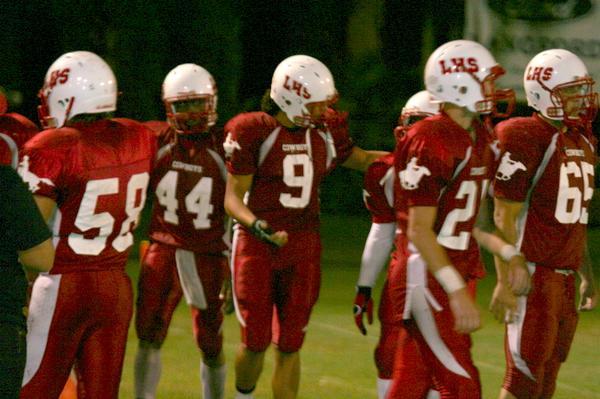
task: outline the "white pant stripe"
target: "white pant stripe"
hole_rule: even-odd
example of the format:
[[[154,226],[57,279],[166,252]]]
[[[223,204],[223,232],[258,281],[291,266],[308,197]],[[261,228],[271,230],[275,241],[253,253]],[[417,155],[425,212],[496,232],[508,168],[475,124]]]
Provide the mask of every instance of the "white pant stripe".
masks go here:
[[[202,283],[198,274],[195,255],[192,251],[190,251],[178,248],[175,252],[176,267],[177,267],[180,284],[187,304],[199,309],[204,310],[207,308],[207,303]]]
[[[507,324],[507,334],[509,349],[511,356],[516,367],[524,374],[532,380],[536,381],[526,362],[521,355],[521,342],[523,326],[527,308],[527,296],[519,296],[517,299],[517,313],[512,323]],[[530,275],[533,276],[536,266],[532,263],[528,263]]]
[[[33,289],[29,308],[27,342],[27,352],[26,365],[22,385],[26,385],[33,377],[39,369],[43,358],[48,340],[48,335],[56,306],[61,278],[60,274],[53,275],[41,274],[36,279]]]
[[[427,266],[419,253],[413,253],[408,260],[407,286],[412,288],[406,291],[410,298],[407,298],[407,304],[410,303],[410,312],[427,344],[437,358],[447,369],[456,374],[470,379],[471,377],[456,359],[441,337],[432,312],[431,305],[437,310],[441,310],[442,308],[429,291],[426,285]]]
[[[234,230],[232,244],[231,257],[230,266],[232,278],[232,293],[234,305],[235,310],[237,318],[240,324],[244,327],[246,327],[246,323],[242,316],[241,312],[240,312],[236,294],[235,275],[235,268],[236,250],[239,237],[239,225],[235,225]]]

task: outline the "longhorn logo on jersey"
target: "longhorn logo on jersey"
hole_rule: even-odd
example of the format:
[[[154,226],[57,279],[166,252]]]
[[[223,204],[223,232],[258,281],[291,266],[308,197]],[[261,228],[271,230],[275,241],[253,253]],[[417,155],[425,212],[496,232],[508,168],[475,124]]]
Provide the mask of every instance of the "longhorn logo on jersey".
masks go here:
[[[430,170],[424,166],[417,165],[417,157],[412,157],[408,164],[406,169],[399,172],[399,176],[400,182],[403,188],[407,190],[413,190],[417,188],[420,181],[424,176],[430,176],[431,174]]]
[[[510,179],[513,174],[520,170],[526,171],[527,169],[524,164],[518,161],[510,159],[511,153],[507,151],[503,156],[501,160],[500,164],[496,173],[496,178],[500,180],[504,180],[505,181]]]
[[[288,75],[286,75],[283,87],[289,91],[294,91],[297,95],[302,97],[306,99],[310,99],[311,98],[311,94],[310,94],[305,86],[295,80],[291,79]]]
[[[241,151],[241,147],[240,145],[237,141],[232,139],[232,133],[230,132],[229,131],[223,144],[223,146],[226,157],[231,157],[231,156],[236,149]]]
[[[467,58],[461,57],[451,58],[449,62],[446,60],[440,60],[439,63],[441,67],[442,73],[444,75],[457,72],[463,72],[474,73],[480,71],[476,59],[472,57]]]
[[[50,180],[46,178],[41,178],[39,177],[29,170],[29,156],[25,155],[20,163],[19,162],[18,172],[24,182],[27,183],[31,192],[34,193],[38,191],[40,187],[40,182],[54,187],[54,183]]]

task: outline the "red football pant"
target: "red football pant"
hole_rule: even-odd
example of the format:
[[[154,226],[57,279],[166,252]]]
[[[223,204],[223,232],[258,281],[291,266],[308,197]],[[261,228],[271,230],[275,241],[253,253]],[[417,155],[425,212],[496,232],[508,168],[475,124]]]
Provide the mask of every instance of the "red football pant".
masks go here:
[[[128,276],[121,270],[67,273],[60,275],[40,275],[36,281],[31,299],[26,370],[20,398],[34,399],[45,398],[51,399],[58,398],[75,364],[78,378],[78,397],[117,399],[129,324],[132,314],[132,287]]]
[[[530,266],[532,274],[532,289],[528,296],[519,297],[518,310],[518,319],[507,326],[505,345],[507,368],[503,387],[518,398],[550,398],[555,390],[556,380],[560,366],[566,359],[575,333],[577,322],[575,278],[574,274],[568,275],[560,274],[549,268]]]
[[[176,248],[159,243],[152,243],[148,249],[142,261],[142,266],[138,283],[138,293],[135,324],[138,338],[145,341],[158,344],[162,344],[166,336],[174,312],[183,295],[175,258]],[[223,319],[222,307],[223,303],[219,296],[227,270],[226,258],[220,254],[213,255],[195,253],[195,257],[197,273],[202,286],[207,305],[206,309],[201,309],[191,306],[191,310],[193,322],[193,332],[197,345],[207,357],[215,357],[221,352],[223,338],[221,330]]]
[[[289,353],[298,351],[302,345],[312,308],[318,297],[320,285],[320,260],[321,246],[319,233],[315,231],[288,232],[288,242],[283,248],[277,248],[260,240],[242,228],[238,228],[235,233],[233,247],[233,281],[236,310],[241,326],[242,341],[251,352],[264,352],[272,341],[280,351]]]
[[[402,323],[402,319],[394,310],[389,290],[389,282],[387,278],[382,289],[378,313],[378,317],[380,321],[380,337],[374,353],[375,362],[378,372],[378,377],[382,379],[391,379],[393,374],[394,360],[396,353],[399,340],[398,336]],[[393,258],[390,262],[388,270],[388,276],[392,277],[394,273],[394,269],[398,263]]]
[[[454,331],[454,319],[450,309],[447,295],[439,284],[429,272],[421,256],[415,253],[409,256],[398,256],[399,263],[390,279],[390,293],[396,312],[403,317],[411,317],[405,323],[406,330],[400,338],[404,344],[399,344],[395,361],[393,381],[387,398],[424,398],[433,380],[435,387],[443,398],[480,398],[481,392],[478,370],[474,365],[470,353],[471,341],[469,335],[459,334]],[[471,283],[470,292],[476,290]],[[412,339],[417,345],[408,344]]]

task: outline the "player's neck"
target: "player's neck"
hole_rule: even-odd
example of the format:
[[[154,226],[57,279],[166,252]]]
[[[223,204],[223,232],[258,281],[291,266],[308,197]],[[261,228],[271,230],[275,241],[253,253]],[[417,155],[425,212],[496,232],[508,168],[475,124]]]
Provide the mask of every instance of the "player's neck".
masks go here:
[[[453,105],[454,104],[445,103],[443,107],[444,112],[455,122],[464,129],[468,131],[472,134],[473,128],[473,120],[476,118],[477,114],[470,112],[466,108]]]
[[[284,112],[280,111],[273,117],[280,123],[280,124],[289,129],[293,129],[297,127],[287,116]]]
[[[545,117],[543,114],[539,113],[538,112],[538,116],[547,123],[554,127],[562,133],[566,132],[567,128],[567,127],[563,122],[562,120],[556,120]]]

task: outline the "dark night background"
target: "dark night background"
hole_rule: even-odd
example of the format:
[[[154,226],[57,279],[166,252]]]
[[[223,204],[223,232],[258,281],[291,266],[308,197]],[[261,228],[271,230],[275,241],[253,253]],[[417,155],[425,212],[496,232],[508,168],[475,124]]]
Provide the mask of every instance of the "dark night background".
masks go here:
[[[339,108],[350,112],[350,127],[353,138],[362,148],[392,150],[394,143],[392,132],[401,109],[409,96],[422,89],[422,70],[427,57],[439,44],[462,37],[464,22],[464,1],[364,0],[316,0],[258,1],[247,0],[115,1],[34,0],[30,1],[0,0],[0,35],[1,41],[0,86],[7,92],[12,111],[22,113],[37,123],[37,93],[50,64],[64,52],[79,50],[93,51],[105,59],[113,68],[122,94],[119,98],[117,115],[142,120],[165,118],[160,96],[161,83],[169,70],[181,63],[192,62],[203,66],[213,74],[219,89],[219,123],[223,124],[238,112],[258,109],[261,96],[269,86],[272,72],[280,61],[293,54],[309,54],[323,61],[333,73],[340,96]],[[360,194],[362,175],[338,168],[323,186],[323,210],[361,210]],[[519,112],[529,112],[521,105]]]
[[[22,94],[22,102],[11,109],[35,119],[36,94],[51,63],[63,53],[76,50],[90,50],[102,56],[114,69],[122,94],[119,100],[119,114],[141,120],[164,117],[160,99],[160,85],[167,72],[180,63],[193,62],[204,66],[214,75],[219,87],[219,107],[221,124],[238,112],[257,108],[260,98],[269,85],[272,72],[280,61],[290,55],[302,53],[318,57],[332,70],[342,99],[340,106],[349,111],[358,124],[354,130],[360,143],[365,134],[359,126],[372,123],[379,125],[378,139],[365,139],[367,144],[392,146],[390,131],[406,98],[421,88],[422,54],[431,51],[423,49],[423,38],[428,34],[432,10],[421,6],[430,2],[391,1],[321,0],[315,1],[185,0],[176,2],[120,1],[87,2],[63,0],[36,1],[3,1],[0,17],[2,62],[0,66],[0,83],[14,100],[15,91]],[[452,15],[446,13],[443,26],[436,24],[442,37],[434,34],[437,43],[460,37],[462,32],[463,4],[457,1],[454,8],[448,1],[442,2]],[[436,44],[430,43],[427,47],[433,49]]]

